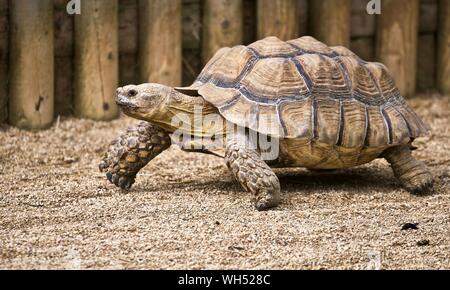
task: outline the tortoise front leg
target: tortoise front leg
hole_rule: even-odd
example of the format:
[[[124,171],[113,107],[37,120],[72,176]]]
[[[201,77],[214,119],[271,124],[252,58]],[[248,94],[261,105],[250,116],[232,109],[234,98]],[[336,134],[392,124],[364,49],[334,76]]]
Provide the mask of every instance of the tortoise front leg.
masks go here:
[[[278,205],[280,201],[280,184],[278,178],[272,170],[261,158],[260,154],[255,150],[247,148],[245,146],[234,140],[229,140],[227,142],[225,159],[228,167],[236,178],[245,189],[253,194],[255,198],[255,206],[257,210],[265,210]]]
[[[111,143],[108,150],[104,155],[103,159],[98,168],[103,172],[105,172],[107,177],[110,182],[123,189],[129,189],[135,181],[136,174],[149,162],[159,154],[169,147],[171,143],[169,135],[162,129],[146,122],[140,122],[137,126],[128,128],[127,132]]]
[[[434,181],[430,171],[424,163],[414,158],[411,153],[409,145],[400,146],[389,148],[384,152],[384,156],[391,165],[395,176],[398,178],[403,187],[413,194],[423,194],[427,193],[432,189]]]

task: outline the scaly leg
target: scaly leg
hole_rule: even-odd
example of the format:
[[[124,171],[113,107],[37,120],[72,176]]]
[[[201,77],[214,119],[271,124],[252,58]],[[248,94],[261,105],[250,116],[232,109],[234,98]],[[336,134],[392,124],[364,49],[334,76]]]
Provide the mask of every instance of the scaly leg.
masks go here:
[[[256,150],[247,148],[234,140],[228,140],[226,148],[226,154],[225,159],[228,167],[235,177],[246,190],[251,192],[255,197],[255,206],[257,210],[265,210],[278,205],[280,201],[280,184],[278,178],[269,166],[261,159],[260,155]]]
[[[426,194],[432,189],[434,181],[430,171],[423,162],[416,159],[412,156],[409,144],[404,146],[399,146],[391,148],[385,151],[384,156],[391,165],[395,176],[398,178],[403,187],[413,194]]]
[[[100,171],[105,172],[107,177],[110,182],[123,189],[128,189],[133,185],[137,173],[155,157],[169,147],[171,143],[169,135],[163,130],[147,122],[140,122],[137,126],[128,128],[127,132],[111,143],[108,150],[104,155],[103,160],[99,166]]]

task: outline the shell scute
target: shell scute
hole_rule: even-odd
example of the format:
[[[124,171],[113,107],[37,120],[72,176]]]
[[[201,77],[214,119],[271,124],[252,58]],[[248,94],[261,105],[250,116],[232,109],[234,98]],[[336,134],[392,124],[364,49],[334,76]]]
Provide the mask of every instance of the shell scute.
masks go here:
[[[290,102],[283,102],[278,105],[278,109],[281,120],[285,133],[285,137],[289,138],[310,139],[313,137],[313,131],[311,125],[313,121],[313,113],[312,98],[306,98],[308,99],[294,101]]]
[[[340,104],[339,100],[332,99],[327,97],[316,97],[317,106],[316,109],[316,120],[313,125],[316,132],[315,134],[317,139],[321,142],[327,144],[336,144],[339,135],[340,121],[340,117],[339,113],[335,113],[340,111]]]
[[[387,125],[379,107],[375,106],[367,107],[367,114],[370,121],[368,126],[366,139],[365,146],[379,147],[384,146],[389,143],[387,131]]]
[[[294,97],[308,94],[308,88],[302,76],[298,71],[295,65],[291,60],[283,58],[267,58],[257,62],[253,68],[241,81],[241,86],[245,87],[250,94],[260,99],[266,99],[275,101],[282,97]]]
[[[284,56],[290,55],[298,53],[298,49],[281,40],[276,37],[268,37],[261,40],[255,42],[249,45],[248,48],[254,51],[258,55],[263,58],[271,57]]]
[[[300,38],[288,41],[286,42],[289,44],[302,50],[306,52],[317,53],[331,55],[335,55],[336,53],[330,48],[323,43],[310,36],[305,36]]]
[[[301,66],[303,71],[306,73],[312,84],[311,92],[321,94],[325,93],[332,94],[348,94],[349,91],[346,83],[344,74],[337,63],[331,58],[318,54],[304,54],[295,58],[295,59]]]
[[[345,69],[348,73],[348,77],[350,82],[352,93],[354,97],[365,103],[375,105],[385,102],[385,99],[379,90],[371,71],[355,58],[350,56],[342,56],[340,60]]]
[[[347,101],[343,101],[341,104],[341,119],[342,121],[340,131],[341,129],[340,141],[339,139],[338,145],[348,148],[359,148],[364,146],[366,138],[368,126],[368,115],[366,110],[366,106],[357,102]]]
[[[244,46],[237,46],[230,49],[222,51],[219,56],[215,56],[206,66],[199,76],[198,81],[204,83],[206,82],[214,84],[219,87],[232,87],[240,81],[240,76],[252,62],[256,60],[254,55]]]

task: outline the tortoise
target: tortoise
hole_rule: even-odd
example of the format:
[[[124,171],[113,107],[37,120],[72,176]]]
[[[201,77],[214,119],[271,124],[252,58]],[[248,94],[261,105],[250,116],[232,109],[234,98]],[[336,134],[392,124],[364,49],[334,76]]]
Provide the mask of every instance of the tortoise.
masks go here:
[[[348,49],[340,46],[330,47],[308,35],[300,38],[285,42],[275,37],[268,37],[246,46],[242,45],[220,49],[206,65],[194,83],[188,87],[171,87],[159,84],[148,83],[118,88],[116,102],[125,114],[143,121],[112,142],[99,167],[115,185],[128,190],[134,182],[138,171],[172,144],[179,144],[184,151],[208,153],[223,157],[228,167],[244,189],[252,193],[256,209],[263,210],[277,206],[280,201],[280,182],[271,167],[302,167],[314,170],[341,169],[361,165],[378,158],[386,158],[402,186],[413,194],[425,194],[433,188],[433,178],[425,164],[412,156],[413,139],[429,134],[429,128],[408,105],[397,88],[388,70],[383,64],[364,61]],[[219,122],[206,123],[199,120],[212,114],[219,116]],[[183,116],[188,126],[180,125]],[[232,126],[218,125],[221,121]],[[276,154],[265,154],[270,151]]]

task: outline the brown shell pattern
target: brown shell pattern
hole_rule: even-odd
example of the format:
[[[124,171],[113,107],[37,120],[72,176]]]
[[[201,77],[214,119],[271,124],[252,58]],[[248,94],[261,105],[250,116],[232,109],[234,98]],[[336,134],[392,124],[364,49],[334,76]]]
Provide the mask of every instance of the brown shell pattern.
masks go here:
[[[219,50],[206,66],[192,87],[198,90],[199,94],[215,106],[228,121],[274,137],[314,140],[327,144],[350,148],[363,147],[379,147],[407,143],[411,139],[425,134],[429,129],[403,99],[387,69],[383,64],[363,61],[351,51],[343,47],[329,47],[308,35],[297,39],[285,42],[275,37],[269,37],[247,46],[238,46]]]

